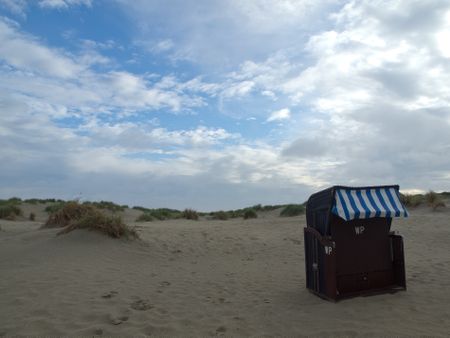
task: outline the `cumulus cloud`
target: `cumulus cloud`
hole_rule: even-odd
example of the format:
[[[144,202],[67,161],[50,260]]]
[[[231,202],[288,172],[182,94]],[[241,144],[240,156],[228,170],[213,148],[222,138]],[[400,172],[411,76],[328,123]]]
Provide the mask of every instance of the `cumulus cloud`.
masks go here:
[[[267,120],[268,122],[279,121],[290,119],[291,115],[289,108],[284,108],[279,110],[278,110],[271,113]]]
[[[74,6],[84,6],[91,7],[93,0],[40,0],[35,2],[31,2],[28,0],[0,0],[0,6],[6,8],[12,13],[17,15],[23,18],[26,18],[26,14],[29,8],[29,6],[35,3],[41,8],[48,9],[68,9]]]
[[[43,75],[67,78],[73,77],[83,69],[82,65],[77,64],[69,57],[58,51],[46,47],[33,37],[20,33],[12,23],[0,18],[0,38],[3,42],[0,46],[0,58],[12,66],[22,69],[39,73]]]
[[[25,11],[27,4],[27,0],[0,0],[0,6],[1,6],[7,9],[13,13],[20,16],[25,17]]]
[[[286,156],[296,157],[309,159],[323,156],[328,153],[331,146],[332,141],[325,137],[321,138],[310,138],[302,137],[289,144],[287,147],[283,149],[282,154]]]
[[[49,104],[64,106],[67,110],[82,113],[90,113],[94,111],[107,112],[122,110],[123,114],[133,114],[145,109],[169,108],[173,113],[204,105],[204,100],[195,93],[214,89],[203,83],[199,79],[183,83],[172,77],[169,84],[164,77],[159,81],[147,78],[143,75],[134,74],[124,71],[107,70],[102,72],[94,71],[91,67],[99,63],[108,64],[109,60],[98,53],[89,52],[76,55],[49,47],[32,36],[20,32],[20,28],[16,24],[2,19],[0,23],[0,37],[3,42],[0,46],[0,59],[9,66],[0,68],[1,77],[0,83],[6,90],[26,93],[29,98],[37,97]]]
[[[159,13],[160,19],[186,33],[168,31],[168,36],[151,36],[152,46],[159,46],[159,53],[180,53],[195,64],[212,62],[217,66],[213,74],[204,72],[182,81],[177,74],[139,74],[120,69],[95,70],[94,64],[101,61],[101,54],[83,57],[47,46],[34,37],[23,33],[17,25],[5,20],[0,21],[0,32],[3,44],[0,48],[0,108],[10,114],[1,114],[0,140],[5,146],[0,153],[2,161],[2,194],[31,194],[36,191],[63,194],[60,186],[71,192],[81,189],[91,196],[105,199],[120,195],[124,203],[152,203],[156,206],[186,207],[186,200],[199,209],[238,207],[246,204],[303,201],[310,192],[332,184],[360,185],[398,183],[407,191],[450,189],[450,161],[446,155],[450,150],[450,63],[446,40],[450,7],[447,1],[393,1],[349,1],[342,5],[307,1],[199,3],[188,9],[183,1],[168,8],[158,1],[128,3],[132,14],[140,24]],[[178,112],[200,109],[208,105],[210,114],[226,114],[245,124],[241,129],[229,123],[228,128],[205,126],[200,122],[192,128],[158,125],[130,118],[156,111]],[[304,26],[321,11],[325,13],[314,32]],[[62,128],[57,124],[65,118],[78,119],[74,126]],[[255,130],[255,118],[271,122],[290,120],[282,124],[263,123]],[[112,181],[121,183],[123,190],[111,185]],[[32,180],[26,168],[33,168]],[[181,18],[175,11],[185,9]]]
[[[244,60],[260,59],[283,48],[288,48],[304,41],[309,25],[321,26],[324,22],[322,14],[330,11],[337,1],[333,0],[328,1],[294,0],[272,1],[261,0],[253,1],[173,1],[169,7],[164,0],[147,1],[143,0],[131,1],[123,0],[116,0],[134,21],[138,23],[141,39],[150,41],[170,39],[174,42],[174,49],[171,56],[175,60],[186,60],[199,64],[204,67],[210,67],[230,69]],[[159,27],[158,32],[164,32],[155,36],[154,26]]]
[[[307,113],[293,118],[283,132],[296,138],[284,147],[282,152],[286,157],[311,158],[317,163],[333,163],[333,170],[326,166],[322,171],[328,182],[355,184],[398,182],[407,188],[436,189],[449,189],[448,168],[450,163],[440,155],[449,147],[450,84],[446,73],[450,67],[442,37],[448,26],[450,7],[447,1],[412,2],[408,1],[383,2],[375,7],[370,1],[351,1],[331,16],[335,23],[334,28],[311,35],[301,52],[308,54],[308,63],[298,62],[292,50],[281,51],[261,62],[246,62],[231,76],[240,81],[252,81],[254,90],[268,91],[277,97],[289,98],[289,105]]]
[[[76,129],[78,132],[89,136],[91,144],[95,146],[108,147],[115,147],[124,151],[133,152],[158,152],[162,149],[170,150],[172,152],[177,149],[183,149],[187,147],[202,148],[220,144],[226,141],[235,141],[240,139],[240,135],[230,133],[222,128],[208,128],[204,126],[198,126],[197,128],[185,130],[181,129],[171,131],[166,129],[149,124],[128,122],[124,123],[107,124],[97,120],[92,120]]]
[[[158,53],[165,52],[171,50],[174,46],[174,44],[172,40],[170,39],[165,39],[156,43],[151,49],[152,52]]]
[[[39,6],[43,8],[60,9],[66,9],[70,7],[71,6],[77,6],[82,5],[90,7],[92,6],[92,0],[42,0],[40,1],[39,2]]]
[[[234,98],[244,96],[249,94],[254,86],[254,82],[250,81],[242,81],[240,82],[236,82],[231,84],[225,88],[224,89],[221,93],[224,98]]]
[[[93,122],[78,129],[58,128],[42,110],[49,107],[30,106],[23,101],[21,96],[0,94],[1,108],[12,114],[0,116],[0,142],[6,146],[0,153],[0,159],[8,165],[3,166],[0,181],[3,187],[2,194],[19,194],[23,196],[55,196],[71,198],[80,193],[88,198],[113,199],[119,202],[184,208],[188,205],[204,210],[210,210],[219,206],[231,208],[258,202],[275,203],[299,198],[300,194],[293,186],[316,186],[320,181],[308,172],[314,164],[307,161],[280,161],[278,148],[262,144],[247,145],[238,135],[231,134],[223,129],[200,127],[190,130],[169,130],[150,126],[137,126],[132,123],[108,125]],[[286,192],[282,198],[266,193],[280,188]],[[211,200],[211,189],[217,188],[215,198]],[[239,200],[235,196],[236,192],[241,191]],[[261,200],[261,192],[266,192],[265,197]],[[124,186],[119,191],[113,187]],[[159,190],[158,194],[150,193]]]

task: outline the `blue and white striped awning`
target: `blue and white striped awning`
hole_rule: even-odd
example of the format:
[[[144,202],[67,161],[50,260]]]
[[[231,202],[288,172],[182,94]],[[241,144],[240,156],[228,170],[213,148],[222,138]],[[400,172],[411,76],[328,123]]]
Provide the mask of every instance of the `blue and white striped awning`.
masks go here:
[[[355,219],[364,219],[376,217],[386,217],[386,218],[403,216],[408,218],[408,213],[406,209],[402,204],[400,200],[398,186],[386,186],[382,187],[355,188],[339,187],[335,188],[334,204],[332,210],[333,213],[347,221]]]

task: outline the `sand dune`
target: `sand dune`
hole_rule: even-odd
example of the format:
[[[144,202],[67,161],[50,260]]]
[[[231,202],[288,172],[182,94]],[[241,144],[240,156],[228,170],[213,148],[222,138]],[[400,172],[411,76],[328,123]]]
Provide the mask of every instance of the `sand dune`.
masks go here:
[[[316,336],[448,336],[450,331],[450,213],[448,209],[436,212],[423,208],[412,211],[410,219],[393,221],[393,229],[404,235],[408,291],[400,293],[356,298],[335,303],[324,301],[305,290],[303,234],[304,217],[280,218],[273,211],[253,220],[201,221],[178,220],[137,224],[142,241],[115,240],[97,233],[81,230],[56,237],[57,229],[38,230],[45,215],[35,209],[37,222],[0,220],[0,336],[26,335],[57,336],[61,335],[84,336],[100,335],[109,336]],[[124,215],[127,220],[133,220],[135,215]]]

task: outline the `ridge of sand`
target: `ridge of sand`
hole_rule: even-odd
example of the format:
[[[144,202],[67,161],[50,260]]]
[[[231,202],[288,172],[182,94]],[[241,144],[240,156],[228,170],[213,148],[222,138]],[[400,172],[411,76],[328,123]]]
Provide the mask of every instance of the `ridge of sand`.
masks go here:
[[[305,290],[303,234],[304,217],[282,218],[273,212],[253,220],[199,221],[177,220],[136,224],[143,241],[134,242],[112,239],[97,233],[79,230],[56,238],[56,229],[39,230],[43,215],[37,214],[38,222],[0,220],[0,336],[27,335],[54,336],[146,336],[351,336],[448,336],[450,329],[450,213],[448,209],[432,213],[427,207],[412,210],[410,219],[394,219],[393,228],[404,235],[408,291],[398,293],[356,298],[335,303],[324,301]]]

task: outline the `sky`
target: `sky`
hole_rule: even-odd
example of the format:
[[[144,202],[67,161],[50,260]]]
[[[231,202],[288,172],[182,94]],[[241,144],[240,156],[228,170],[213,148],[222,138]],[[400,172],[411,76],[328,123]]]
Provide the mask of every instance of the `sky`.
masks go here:
[[[367,1],[309,0],[0,0],[0,197],[45,198],[51,197],[87,200],[110,200],[117,203],[150,207],[192,208],[203,211],[238,208],[256,204],[303,203],[311,193],[336,184],[356,186],[399,184],[403,192],[450,190],[450,2],[434,0],[371,0]]]

